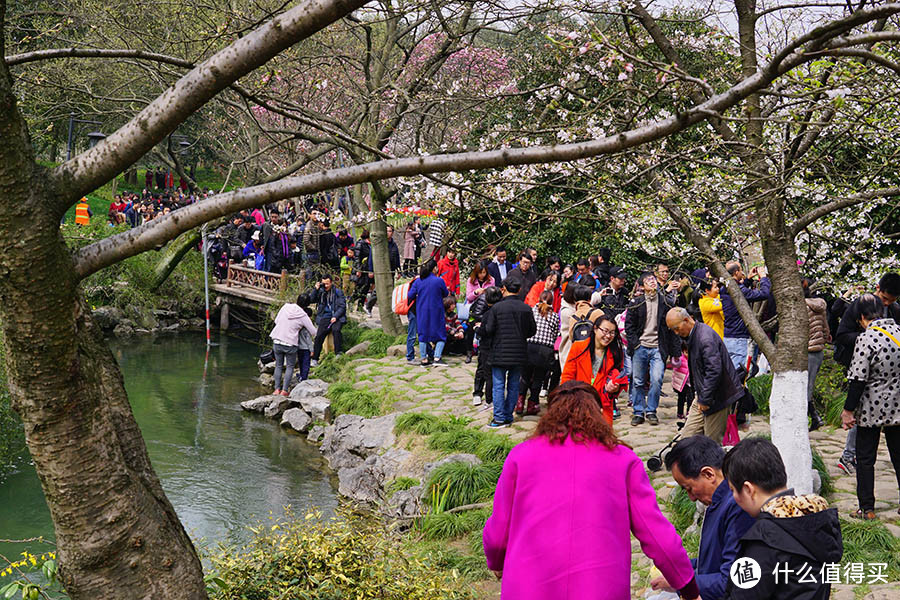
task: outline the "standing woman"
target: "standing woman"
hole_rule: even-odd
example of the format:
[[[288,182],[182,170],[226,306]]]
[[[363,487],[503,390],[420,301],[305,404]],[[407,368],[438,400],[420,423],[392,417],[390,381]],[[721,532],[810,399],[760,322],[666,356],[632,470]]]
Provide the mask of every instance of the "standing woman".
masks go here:
[[[540,412],[539,403],[540,393],[550,365],[554,361],[553,352],[554,345],[559,334],[560,324],[559,315],[552,309],[553,291],[545,291],[541,293],[539,301],[532,309],[536,327],[535,335],[527,339],[528,349],[528,360],[522,372],[520,387],[521,392],[516,407],[516,414],[536,415]],[[524,406],[526,397],[530,394],[527,400],[527,410]]]
[[[410,221],[406,226],[404,233],[404,240],[402,256],[403,260],[403,271],[406,273],[414,273],[413,268],[416,261],[416,228],[414,222]]]
[[[288,396],[291,379],[298,354],[298,346],[301,330],[306,331],[310,336],[315,337],[316,329],[307,313],[299,304],[309,305],[302,294],[295,303],[287,303],[282,306],[275,318],[275,325],[270,334],[273,342],[273,350],[275,355],[274,394]]]
[[[536,282],[531,288],[525,299],[526,304],[533,307],[537,304],[541,295],[545,290],[553,293],[551,305],[555,312],[559,312],[561,305],[561,291],[559,287],[560,275],[558,271],[550,271],[544,278]]]
[[[612,426],[614,416],[615,400],[621,391],[627,389],[628,380],[624,373],[624,352],[618,328],[614,320],[604,313],[594,321],[593,336],[583,340],[573,342],[560,378],[562,383],[573,380],[584,382],[594,387],[601,401],[602,413],[607,423]]]
[[[466,303],[472,304],[489,288],[495,286],[494,278],[487,272],[487,260],[479,260],[476,264],[466,282]],[[473,327],[469,326],[466,330],[465,335],[466,364],[470,363],[473,355],[473,347],[475,331]]]
[[[420,268],[419,277],[411,285],[408,292],[408,303],[416,302],[416,318],[420,348],[421,366],[427,366],[432,363],[436,366],[446,366],[441,357],[446,341],[445,315],[443,299],[449,295],[449,291],[443,279],[436,276],[437,265],[434,259],[430,259]],[[434,350],[431,349],[430,343],[434,343]]]
[[[618,600],[631,597],[631,534],[638,539],[644,552],[685,600],[694,600],[699,594],[693,569],[676,530],[659,509],[655,493],[640,457],[618,439],[599,411],[600,399],[593,387],[573,380],[550,392],[548,408],[531,438],[514,447],[506,460],[496,488],[492,513],[483,530],[483,545],[488,567],[502,581],[501,598],[505,600],[571,599]]]
[[[865,294],[858,299],[859,316],[858,324],[864,331],[857,337],[848,374],[849,388],[841,417],[844,430],[857,425],[856,449],[857,453],[856,477],[859,509],[854,515],[865,520],[875,520],[874,467],[881,435],[883,430],[892,465],[900,487],[900,326],[890,317],[885,318],[885,304],[873,294]]]

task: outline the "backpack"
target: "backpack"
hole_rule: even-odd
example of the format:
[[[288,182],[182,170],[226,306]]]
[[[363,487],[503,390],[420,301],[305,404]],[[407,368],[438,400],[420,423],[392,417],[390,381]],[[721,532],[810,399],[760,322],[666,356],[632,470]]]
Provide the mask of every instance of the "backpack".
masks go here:
[[[592,307],[585,315],[575,318],[572,326],[570,338],[572,343],[593,339],[594,331],[594,320],[592,317],[595,312],[603,314],[601,310]],[[590,353],[593,360],[593,343],[588,343],[586,348]]]
[[[409,281],[394,288],[391,299],[392,309],[395,314],[402,315],[407,315],[409,311],[410,306],[408,302],[408,293],[412,281]]]

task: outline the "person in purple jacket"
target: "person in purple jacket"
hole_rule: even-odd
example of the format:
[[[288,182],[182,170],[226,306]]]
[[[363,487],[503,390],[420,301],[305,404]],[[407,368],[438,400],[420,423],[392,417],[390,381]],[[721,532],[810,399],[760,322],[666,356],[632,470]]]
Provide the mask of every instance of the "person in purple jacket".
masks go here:
[[[674,526],[663,515],[643,464],[632,449],[620,442],[600,412],[600,399],[594,387],[579,381],[567,381],[549,394],[548,409],[538,424],[533,437],[513,448],[506,460],[496,488],[492,513],[483,530],[483,544],[488,568],[501,580],[501,598],[511,600],[565,599],[624,600],[631,599],[631,534],[639,540],[641,548],[684,599],[693,600],[699,596],[693,569]]]

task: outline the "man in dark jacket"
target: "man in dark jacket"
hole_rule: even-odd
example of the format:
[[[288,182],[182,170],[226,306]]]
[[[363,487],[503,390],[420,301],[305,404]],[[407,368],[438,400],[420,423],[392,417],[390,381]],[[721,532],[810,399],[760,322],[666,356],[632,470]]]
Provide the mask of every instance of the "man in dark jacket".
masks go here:
[[[674,296],[657,291],[658,285],[656,277],[651,272],[646,272],[641,275],[639,282],[643,289],[643,294],[635,298],[627,308],[625,327],[628,354],[632,357],[632,377],[630,392],[634,413],[631,423],[634,426],[644,423],[645,419],[651,425],[658,425],[657,409],[666,365],[667,357],[681,355],[681,341],[666,327],[666,314],[674,305]],[[649,378],[649,394],[644,387]]]
[[[391,272],[396,273],[400,268],[401,261],[399,249],[397,243],[393,238],[394,228],[390,225],[386,227],[390,268]]]
[[[536,333],[536,324],[534,320],[532,309],[516,296],[520,293],[520,280],[509,275],[503,283],[503,299],[496,303],[484,316],[482,327],[483,335],[489,338],[491,350],[490,363],[492,370],[494,417],[489,426],[493,428],[509,427],[513,421],[513,411],[518,397],[521,366],[527,362],[528,352],[526,340]]]
[[[488,272],[498,286],[504,280],[512,268],[511,264],[507,262],[507,251],[503,246],[498,246],[495,251],[495,258],[488,264],[487,268]]]
[[[317,332],[314,342],[312,361],[318,361],[324,340],[329,333],[333,334],[333,342],[335,354],[340,356],[342,342],[341,329],[346,320],[346,300],[342,291],[333,285],[331,275],[326,273],[322,277],[321,282],[316,283],[315,302],[317,306]]]
[[[532,257],[527,251],[523,251],[520,255],[516,268],[510,271],[503,283],[514,281],[518,283],[517,294],[518,299],[524,302],[525,298],[537,279],[536,269],[532,268],[533,262]]]
[[[628,302],[628,298],[626,286],[626,272],[620,267],[613,267],[609,272],[609,285],[600,291],[600,307],[606,315],[613,319],[627,309]]]
[[[668,311],[666,322],[669,329],[686,341],[689,363],[689,371],[691,384],[696,394],[696,401],[692,405],[682,433],[686,438],[701,433],[720,443],[724,435],[729,407],[741,397],[743,391],[723,341],[715,331],[706,324],[696,322],[684,308],[676,307]]]
[[[692,501],[699,501],[707,507],[703,519],[698,556],[691,560],[701,597],[705,600],[723,600],[732,564],[738,556],[740,539],[754,523],[754,519],[737,505],[721,469],[725,454],[720,443],[702,435],[682,438],[666,455],[665,464],[675,480],[686,492]],[[655,590],[675,591],[662,575],[651,581],[651,587]]]
[[[726,454],[722,469],[738,505],[757,520],[740,541],[740,549],[730,571],[730,582],[725,596],[726,600],[827,600],[830,596],[830,582],[826,582],[826,564],[833,571],[840,568],[843,547],[837,509],[829,507],[825,498],[812,494],[798,496],[787,486],[787,478],[783,462],[777,448],[767,438],[751,437],[742,441]]]

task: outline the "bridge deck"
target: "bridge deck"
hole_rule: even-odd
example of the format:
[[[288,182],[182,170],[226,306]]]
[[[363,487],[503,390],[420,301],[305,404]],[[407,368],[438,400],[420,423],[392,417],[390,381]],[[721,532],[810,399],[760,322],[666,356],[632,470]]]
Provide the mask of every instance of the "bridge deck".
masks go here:
[[[258,289],[236,285],[230,285],[214,283],[210,285],[210,289],[219,294],[236,297],[253,302],[269,305],[276,303],[276,296],[270,292],[265,292]]]

